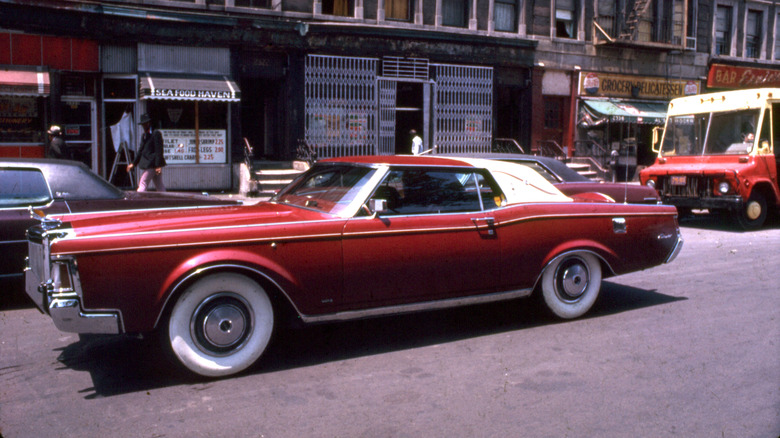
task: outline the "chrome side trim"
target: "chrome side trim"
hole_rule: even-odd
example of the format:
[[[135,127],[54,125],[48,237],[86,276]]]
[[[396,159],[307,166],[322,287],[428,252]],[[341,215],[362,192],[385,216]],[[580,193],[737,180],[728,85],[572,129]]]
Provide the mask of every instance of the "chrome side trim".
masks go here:
[[[382,316],[450,308],[455,307],[500,301],[527,297],[531,295],[533,289],[520,289],[509,291],[473,296],[406,304],[358,310],[340,312],[322,315],[304,315],[300,314],[302,320],[307,323],[314,323],[351,320]]]

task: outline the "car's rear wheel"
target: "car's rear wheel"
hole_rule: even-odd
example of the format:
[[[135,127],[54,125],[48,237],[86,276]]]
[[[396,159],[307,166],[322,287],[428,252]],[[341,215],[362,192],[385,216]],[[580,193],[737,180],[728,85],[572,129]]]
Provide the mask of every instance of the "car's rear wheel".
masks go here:
[[[591,308],[598,296],[600,290],[602,276],[601,265],[597,257],[589,252],[578,251],[562,254],[555,258],[548,264],[543,273],[541,286],[542,294],[545,304],[552,313],[560,318],[567,319],[575,318],[583,315]]]
[[[191,371],[202,376],[215,377],[238,373],[256,362],[268,345],[274,328],[274,310],[268,295],[260,285],[243,275],[232,273],[217,273],[204,278],[191,285],[179,298],[173,308],[169,320],[167,342],[178,361]]]

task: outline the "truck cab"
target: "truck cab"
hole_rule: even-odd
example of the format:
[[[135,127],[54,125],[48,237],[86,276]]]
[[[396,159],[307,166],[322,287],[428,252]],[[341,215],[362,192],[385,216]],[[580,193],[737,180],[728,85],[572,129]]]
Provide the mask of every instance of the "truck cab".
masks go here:
[[[778,185],[778,170],[780,163],[780,89],[749,89],[684,97],[670,101],[666,123],[661,140],[653,146],[658,155],[654,163],[640,172],[640,181],[658,191],[663,203],[675,205],[682,214],[698,209],[727,212],[745,230],[760,228],[765,222],[769,213],[776,211],[780,205],[780,189]]]

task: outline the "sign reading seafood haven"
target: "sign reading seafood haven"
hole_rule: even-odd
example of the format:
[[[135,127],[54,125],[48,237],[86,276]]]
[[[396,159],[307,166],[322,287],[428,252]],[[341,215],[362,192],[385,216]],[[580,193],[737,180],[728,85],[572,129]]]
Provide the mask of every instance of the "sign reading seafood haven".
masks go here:
[[[202,90],[180,89],[159,88],[159,89],[152,89],[152,97],[176,99],[193,99],[216,100],[228,100],[234,98],[234,93],[227,91],[214,91]]]
[[[695,80],[678,80],[655,77],[636,76],[591,72],[581,72],[579,96],[621,97],[626,98],[667,99],[700,93],[700,82]]]

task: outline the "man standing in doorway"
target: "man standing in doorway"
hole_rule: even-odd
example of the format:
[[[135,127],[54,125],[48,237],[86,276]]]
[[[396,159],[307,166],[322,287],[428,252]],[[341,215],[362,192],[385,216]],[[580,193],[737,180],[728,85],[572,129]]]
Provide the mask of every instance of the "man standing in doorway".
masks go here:
[[[146,191],[150,181],[154,182],[155,188],[158,192],[164,192],[165,188],[162,176],[162,169],[166,164],[163,147],[163,138],[161,133],[157,130],[152,129],[152,121],[149,115],[145,113],[140,118],[139,125],[143,126],[143,134],[138,151],[132,163],[128,164],[127,168],[128,174],[136,164],[143,171],[139,181],[139,186],[137,191],[141,192]]]
[[[422,154],[423,143],[421,138],[413,128],[410,132],[410,136],[412,139],[412,144],[411,151],[413,155],[418,155]]]

